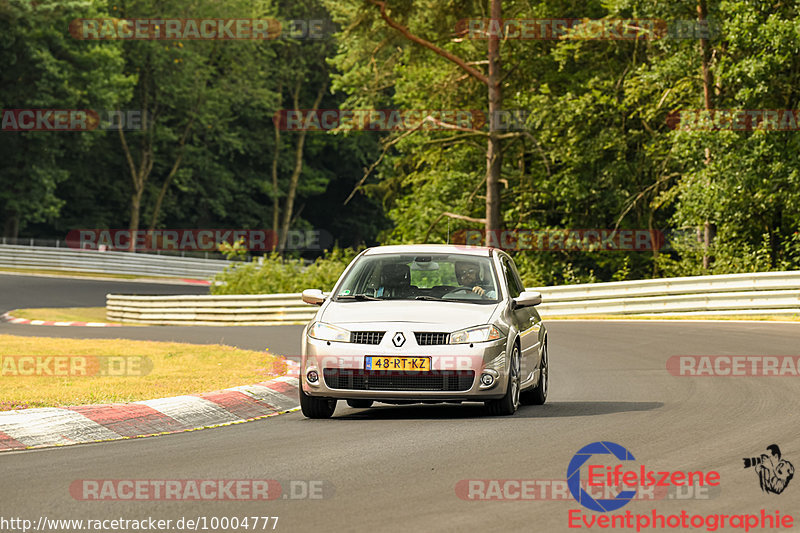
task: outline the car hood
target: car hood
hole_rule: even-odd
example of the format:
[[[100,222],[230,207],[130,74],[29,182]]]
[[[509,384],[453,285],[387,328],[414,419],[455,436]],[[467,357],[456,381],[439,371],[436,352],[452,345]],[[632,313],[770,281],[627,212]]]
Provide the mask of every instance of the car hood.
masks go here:
[[[480,304],[453,302],[415,301],[396,301],[370,301],[330,302],[320,316],[319,320],[340,325],[387,322],[400,322],[449,325],[454,330],[459,328],[488,323],[499,304]]]

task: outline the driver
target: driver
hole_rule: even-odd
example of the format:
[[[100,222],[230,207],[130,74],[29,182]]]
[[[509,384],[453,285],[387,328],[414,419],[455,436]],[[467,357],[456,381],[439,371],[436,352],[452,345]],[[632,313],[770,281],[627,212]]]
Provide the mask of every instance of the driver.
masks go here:
[[[455,264],[455,275],[460,286],[470,288],[473,292],[482,296],[487,297],[486,285],[480,275],[480,267],[477,263],[469,261],[457,261]],[[495,291],[489,291],[493,293]]]

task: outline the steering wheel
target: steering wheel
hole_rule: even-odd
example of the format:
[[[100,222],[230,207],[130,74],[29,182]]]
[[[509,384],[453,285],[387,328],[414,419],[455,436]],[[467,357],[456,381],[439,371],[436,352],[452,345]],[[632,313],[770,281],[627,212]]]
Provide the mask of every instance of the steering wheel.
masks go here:
[[[459,287],[447,293],[448,294],[454,294],[462,292],[466,292],[476,294],[480,294],[474,292],[472,287],[462,286]],[[479,296],[484,297],[484,294]]]
[[[453,287],[448,285],[437,285],[429,288],[430,294],[440,298],[444,295],[450,293],[453,289]]]

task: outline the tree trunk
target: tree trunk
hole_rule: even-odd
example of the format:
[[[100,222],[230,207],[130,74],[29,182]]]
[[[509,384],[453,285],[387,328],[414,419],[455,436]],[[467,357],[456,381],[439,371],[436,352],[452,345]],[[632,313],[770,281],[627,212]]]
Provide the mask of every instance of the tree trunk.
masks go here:
[[[488,40],[488,92],[489,132],[487,151],[486,206],[486,221],[485,225],[486,235],[486,242],[490,241],[490,233],[500,229],[500,183],[502,164],[502,155],[498,130],[499,112],[502,108],[501,71],[499,48],[499,35],[491,33]],[[499,21],[502,17],[502,11],[501,0],[491,0],[490,19]]]
[[[129,251],[135,252],[136,232],[138,231],[140,223],[141,201],[143,190],[143,183],[141,188],[135,188],[131,198],[131,208],[129,229],[130,231],[130,238]]]
[[[152,122],[146,111],[142,118],[142,128],[138,166],[134,159],[122,127],[122,120],[118,126],[118,131],[124,156],[128,164],[133,187],[131,198],[131,212],[129,228],[130,232],[130,240],[128,251],[135,252],[136,244],[136,234],[140,225],[141,201],[145,186],[153,167],[154,162],[152,142],[152,129],[155,116]],[[143,76],[142,89],[142,109],[149,110],[149,70],[145,67]]]
[[[272,228],[272,251],[275,251],[278,246],[279,227],[280,215],[279,191],[278,182],[278,167],[280,147],[280,129],[276,122],[274,134],[275,146],[273,156],[271,173],[273,197],[272,200],[273,207]],[[278,93],[282,101],[282,84],[278,84]]]
[[[489,36],[488,46],[489,66],[489,75],[487,76],[460,57],[410,32],[408,28],[400,24],[387,14],[385,0],[369,0],[369,2],[379,7],[381,18],[392,28],[396,30],[409,40],[424,47],[456,65],[472,77],[488,88],[489,94],[490,132],[487,149],[486,200],[485,228],[487,232],[486,239],[489,240],[488,232],[500,228],[500,199],[499,188],[502,164],[501,145],[497,129],[499,118],[496,113],[502,108],[501,78],[499,47],[499,35]],[[490,15],[492,19],[499,20],[502,16],[501,0],[491,0]]]
[[[700,42],[702,61],[702,72],[704,103],[704,107],[708,112],[712,107],[711,93],[713,86],[713,78],[710,68],[710,64],[711,54],[708,39],[701,37]],[[708,218],[704,221],[703,230],[703,255],[702,264],[704,270],[708,270],[710,261],[708,252],[711,241],[711,223]],[[698,22],[701,23],[707,19],[707,9],[706,0],[698,0],[697,8],[698,18]],[[708,168],[711,162],[710,148],[705,148],[705,164]]]
[[[279,250],[282,254],[285,250],[288,233],[291,224],[293,207],[297,188],[303,165],[303,157],[304,145],[307,131],[303,130],[299,133],[299,137],[295,153],[295,166],[291,176],[285,204],[283,211],[283,221],[280,234]],[[326,90],[326,86],[324,83],[320,88],[318,92],[312,108],[313,111],[317,111]],[[299,108],[299,93],[301,86],[299,81],[293,94],[293,101],[295,110]]]
[[[178,154],[170,171],[163,183],[158,196],[151,219],[149,228],[149,232],[153,232],[157,223],[164,197],[172,180],[180,168],[184,154],[186,145],[188,138],[191,133],[196,114],[198,112],[201,100],[198,96],[198,100],[191,118],[188,122],[178,146]]]
[[[17,239],[19,232],[19,214],[16,210],[11,210],[5,212],[5,218],[3,230],[3,237],[13,239]]]
[[[120,135],[123,151],[129,166],[133,187],[133,191],[131,197],[131,212],[129,228],[130,232],[130,241],[128,250],[135,253],[136,232],[138,231],[140,224],[141,201],[147,180],[152,170],[154,161],[152,155],[152,147],[149,143],[147,133],[143,134],[140,159],[138,169],[134,160],[120,123],[119,135]],[[146,130],[146,121],[144,129]]]

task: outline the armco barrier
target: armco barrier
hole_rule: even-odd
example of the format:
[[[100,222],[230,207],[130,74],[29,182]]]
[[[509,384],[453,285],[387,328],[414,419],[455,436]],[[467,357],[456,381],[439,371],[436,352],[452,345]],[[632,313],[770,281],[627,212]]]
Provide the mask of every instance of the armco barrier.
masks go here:
[[[674,278],[550,287],[538,287],[527,289],[543,293],[543,303],[537,308],[543,316],[573,316],[603,314],[614,315],[653,315],[668,316],[674,314],[800,314],[800,271]],[[302,324],[311,319],[318,308],[303,303],[299,294],[276,294],[272,295],[165,296],[141,296],[107,295],[107,315],[110,320],[142,324],[243,325]]]
[[[543,293],[543,304],[537,307],[543,315],[558,316],[569,316],[599,314],[641,315],[710,314],[800,314],[800,271],[777,272],[672,278],[548,287],[529,288]]]
[[[299,294],[247,295],[218,295],[138,296],[108,294],[106,299],[107,318],[114,321],[145,324],[168,325],[266,325],[304,323],[311,319],[318,308],[303,303]]]
[[[87,250],[33,246],[0,245],[0,267],[19,269],[48,269],[64,271],[107,274],[117,274],[160,277],[176,277],[202,279],[209,279],[231,264],[230,261],[137,253]]]

